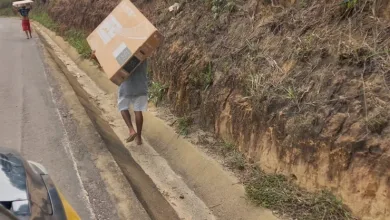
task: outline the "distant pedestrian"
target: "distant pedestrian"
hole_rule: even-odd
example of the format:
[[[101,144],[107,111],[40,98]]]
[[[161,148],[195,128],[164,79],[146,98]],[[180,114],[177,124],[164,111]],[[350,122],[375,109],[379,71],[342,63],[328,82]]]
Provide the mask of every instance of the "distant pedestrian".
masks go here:
[[[30,4],[29,7],[23,6],[22,7],[18,9],[18,11],[22,18],[22,27],[24,32],[26,33],[27,39],[32,38],[31,31],[29,16],[29,13],[32,8],[32,7]]]

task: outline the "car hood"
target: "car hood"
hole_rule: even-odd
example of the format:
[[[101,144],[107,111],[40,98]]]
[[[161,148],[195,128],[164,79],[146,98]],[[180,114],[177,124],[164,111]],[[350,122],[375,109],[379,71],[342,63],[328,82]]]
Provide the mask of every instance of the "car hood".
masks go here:
[[[21,220],[31,219],[54,220],[65,220],[67,219],[61,198],[53,182],[49,176],[46,170],[41,164],[31,161],[27,161],[17,152],[11,149],[0,147],[0,204],[9,210]]]

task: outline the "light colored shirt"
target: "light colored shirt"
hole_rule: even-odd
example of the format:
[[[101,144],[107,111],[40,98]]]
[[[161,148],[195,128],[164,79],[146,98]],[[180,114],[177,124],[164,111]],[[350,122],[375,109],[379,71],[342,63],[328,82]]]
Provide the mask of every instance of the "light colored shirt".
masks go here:
[[[147,67],[147,61],[145,61],[139,65],[134,71],[119,87],[118,96],[121,97],[135,97],[140,96],[147,95],[148,91]]]

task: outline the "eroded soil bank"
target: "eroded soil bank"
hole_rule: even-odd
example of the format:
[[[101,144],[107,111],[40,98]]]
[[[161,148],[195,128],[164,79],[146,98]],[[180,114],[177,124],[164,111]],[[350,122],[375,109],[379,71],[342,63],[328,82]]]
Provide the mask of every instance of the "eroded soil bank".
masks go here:
[[[133,1],[142,11],[166,36],[166,41],[152,60],[151,79],[156,82],[157,96],[162,95],[176,115],[190,117],[205,130],[211,131],[228,143],[232,143],[252,161],[268,172],[279,172],[296,179],[298,184],[310,190],[328,188],[341,197],[354,213],[363,218],[388,219],[390,215],[390,160],[389,145],[390,129],[388,125],[389,115],[389,35],[388,18],[390,14],[388,1],[370,0],[352,1],[316,1],[312,0],[270,1],[211,0],[207,1],[179,1],[180,8],[170,13],[168,9],[175,1],[139,1]],[[50,3],[48,10],[52,18],[60,24],[57,31],[66,32],[70,27],[85,30],[87,33],[96,27],[119,1],[96,0],[92,2],[76,0],[60,1]]]

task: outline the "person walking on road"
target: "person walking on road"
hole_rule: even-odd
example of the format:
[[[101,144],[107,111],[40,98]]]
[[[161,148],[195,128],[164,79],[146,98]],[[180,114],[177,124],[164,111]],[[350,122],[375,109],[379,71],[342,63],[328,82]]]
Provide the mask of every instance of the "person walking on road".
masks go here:
[[[31,5],[27,8],[26,6],[22,6],[18,11],[22,18],[22,26],[23,30],[26,34],[27,38],[28,39],[32,38],[31,31],[29,16],[29,13],[32,8]]]
[[[140,64],[126,80],[119,86],[118,93],[118,108],[129,130],[129,135],[125,142],[131,142],[135,140],[138,145],[142,145],[142,138],[143,116],[143,112],[147,111],[148,103],[148,89],[147,66],[147,60]],[[135,117],[136,130],[133,126],[129,109],[129,105],[132,105]],[[98,62],[98,61],[93,51],[91,57],[92,58]]]

